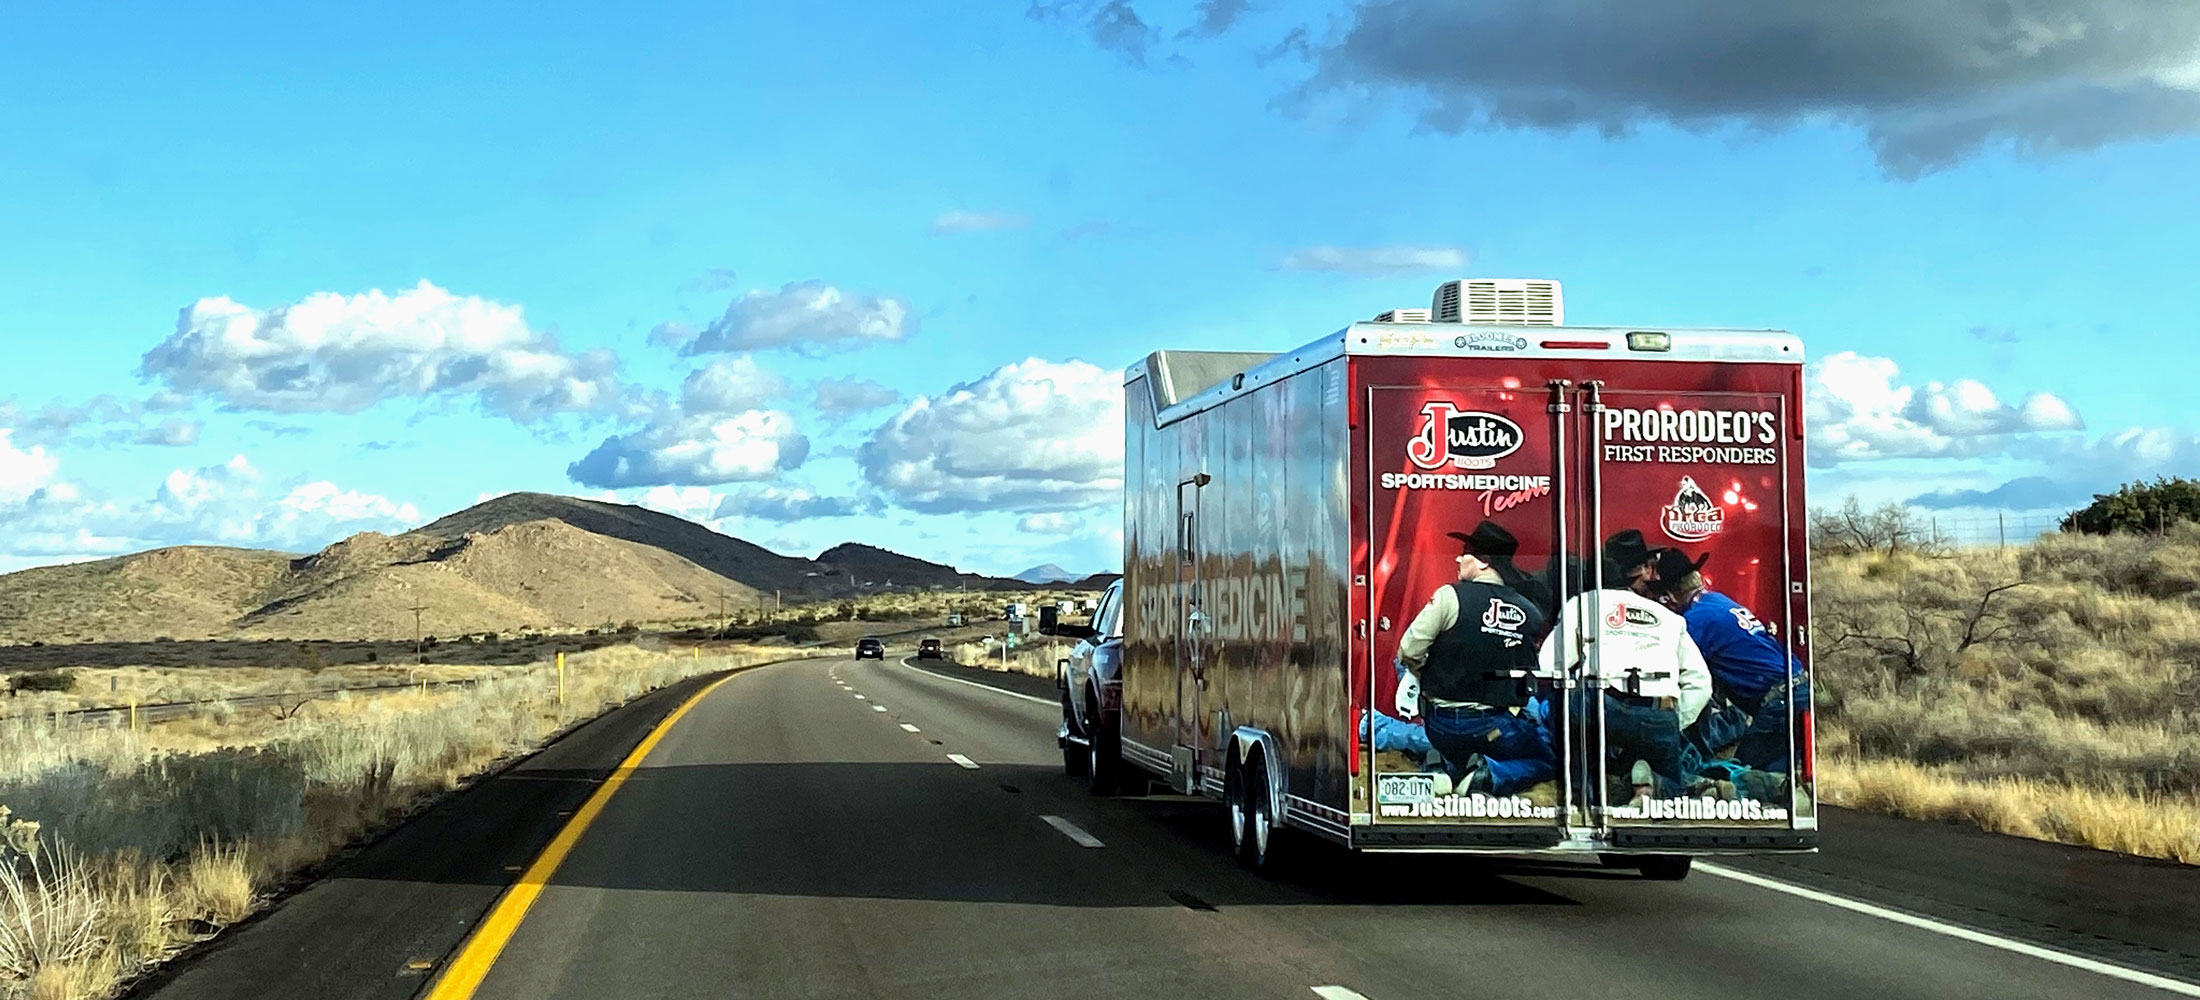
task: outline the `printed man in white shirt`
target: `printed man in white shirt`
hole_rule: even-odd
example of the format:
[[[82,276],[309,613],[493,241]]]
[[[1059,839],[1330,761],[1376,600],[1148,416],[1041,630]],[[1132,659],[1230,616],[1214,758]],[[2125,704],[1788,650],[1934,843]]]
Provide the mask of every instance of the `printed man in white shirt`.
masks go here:
[[[1585,591],[1569,598],[1562,607],[1564,649],[1557,630],[1544,642],[1539,663],[1546,676],[1558,676],[1561,663],[1567,677],[1584,678],[1593,669],[1601,678],[1608,772],[1626,776],[1629,784],[1658,798],[1678,797],[1702,780],[1693,773],[1682,731],[1700,715],[1711,695],[1711,677],[1698,647],[1688,634],[1685,620],[1657,602],[1627,589],[1625,561],[1607,557],[1604,569],[1605,589]],[[1587,726],[1586,698],[1576,698],[1575,724]],[[1577,764],[1575,782],[1577,789],[1588,783]]]

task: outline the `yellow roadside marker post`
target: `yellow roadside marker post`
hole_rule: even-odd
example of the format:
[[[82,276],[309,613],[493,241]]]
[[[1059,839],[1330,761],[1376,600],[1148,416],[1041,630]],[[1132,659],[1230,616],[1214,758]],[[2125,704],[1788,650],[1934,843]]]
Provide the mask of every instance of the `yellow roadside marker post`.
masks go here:
[[[139,721],[138,704],[134,697],[129,703],[129,728],[133,733],[139,730]]]
[[[566,655],[562,651],[556,654],[556,665],[558,684],[558,699],[561,706],[566,705]]]

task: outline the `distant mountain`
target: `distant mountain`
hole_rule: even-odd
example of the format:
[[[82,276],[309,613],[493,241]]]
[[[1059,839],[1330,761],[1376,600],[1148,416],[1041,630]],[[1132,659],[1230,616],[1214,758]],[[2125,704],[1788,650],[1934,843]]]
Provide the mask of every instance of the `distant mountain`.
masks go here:
[[[846,543],[822,552],[815,561],[819,569],[834,578],[834,585],[864,590],[890,587],[932,589],[1016,589],[1023,586],[1022,581],[988,577],[978,574],[965,573],[943,564],[923,560],[866,544]]]
[[[1055,584],[1075,581],[1079,577],[1055,564],[1049,563],[1033,567],[1015,575],[1014,579],[1035,585]]]
[[[536,493],[514,493],[483,502],[396,536],[367,531],[308,555],[218,547],[180,547],[0,575],[0,642],[133,641],[243,637],[355,639],[412,637],[417,606],[423,632],[443,635],[716,617],[721,607],[749,607],[778,593],[783,601],[840,597],[885,589],[1030,589],[1021,581],[991,578],[861,544],[838,545],[815,560],[779,554],[678,517],[636,506]]]
[[[581,530],[663,550],[687,560],[708,571],[757,590],[801,591],[830,589],[830,582],[820,582],[813,561],[775,553],[749,542],[719,533],[689,520],[642,507],[539,493],[515,493],[497,497],[434,521],[411,533],[456,538],[532,521],[558,520]]]
[[[1086,577],[1071,584],[1074,589],[1096,591],[1103,590],[1121,578],[1121,573],[1099,573]]]

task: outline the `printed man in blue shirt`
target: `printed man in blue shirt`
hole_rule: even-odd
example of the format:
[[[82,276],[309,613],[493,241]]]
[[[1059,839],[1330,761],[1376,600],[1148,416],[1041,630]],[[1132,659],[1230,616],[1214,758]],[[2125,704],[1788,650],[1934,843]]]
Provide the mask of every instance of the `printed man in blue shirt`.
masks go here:
[[[1677,548],[1660,548],[1655,557],[1656,587],[1664,604],[1684,617],[1689,635],[1699,647],[1719,695],[1729,704],[1718,711],[1707,711],[1689,734],[1707,757],[1732,744],[1736,762],[1761,771],[1783,773],[1791,771],[1793,751],[1789,729],[1789,677],[1793,678],[1793,699],[1798,711],[1810,710],[1810,689],[1801,669],[1785,647],[1751,611],[1725,595],[1709,589],[1700,572],[1709,555],[1691,560]]]

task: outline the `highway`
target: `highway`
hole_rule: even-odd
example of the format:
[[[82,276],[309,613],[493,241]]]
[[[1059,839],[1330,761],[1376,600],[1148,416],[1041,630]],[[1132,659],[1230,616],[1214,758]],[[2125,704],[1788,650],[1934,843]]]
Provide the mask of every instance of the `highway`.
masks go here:
[[[257,996],[555,998],[817,997],[976,998],[1538,998],[2112,998],[2172,995],[2142,973],[2094,971],[2027,955],[1993,934],[1974,940],[1776,888],[1700,872],[1683,883],[1654,883],[1601,868],[1460,858],[1351,856],[1303,842],[1274,875],[1241,872],[1226,855],[1216,806],[1169,796],[1097,799],[1061,771],[1047,682],[1001,676],[1024,697],[890,659],[883,662],[822,659],[762,667],[728,676],[661,732],[577,836],[522,916],[482,917],[510,881],[459,874],[500,859],[507,874],[531,863],[594,780],[576,782],[538,837],[462,833],[435,817],[399,854],[468,835],[462,859],[376,863],[311,890],[146,992],[169,999]],[[533,779],[551,788],[580,765],[547,761]],[[512,800],[501,807],[507,823],[554,802]],[[1783,879],[1782,863],[1724,866]],[[468,964],[487,970],[476,985],[446,970]],[[592,755],[639,741],[600,736]],[[2166,938],[2171,963],[2193,924]]]

